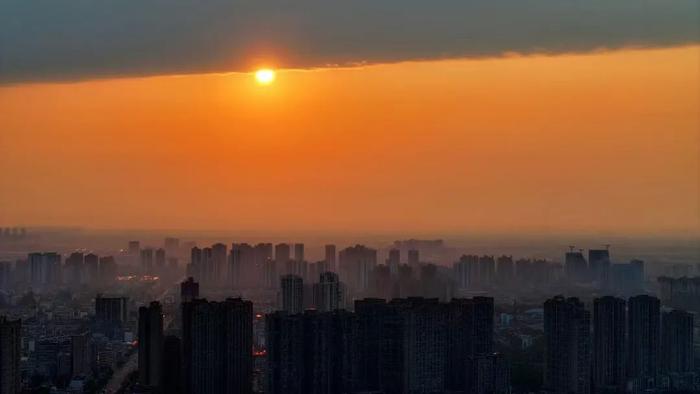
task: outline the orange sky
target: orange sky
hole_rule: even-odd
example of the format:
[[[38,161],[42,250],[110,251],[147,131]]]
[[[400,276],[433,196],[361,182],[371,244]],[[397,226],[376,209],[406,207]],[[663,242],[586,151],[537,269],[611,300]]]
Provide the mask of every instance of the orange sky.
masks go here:
[[[274,85],[259,87],[249,74],[216,74],[105,80],[58,84],[31,84],[0,87],[0,225],[78,225],[101,228],[141,228],[393,231],[605,231],[639,233],[700,231],[699,185],[700,115],[700,46],[667,49],[619,51],[595,54],[398,63],[361,68],[279,72]]]

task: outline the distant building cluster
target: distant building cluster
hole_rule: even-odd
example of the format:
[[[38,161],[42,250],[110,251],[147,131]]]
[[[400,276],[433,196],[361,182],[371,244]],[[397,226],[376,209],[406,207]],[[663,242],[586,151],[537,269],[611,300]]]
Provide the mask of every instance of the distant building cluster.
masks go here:
[[[142,247],[140,241],[132,241],[118,254],[103,256],[85,250],[32,253],[14,263],[0,262],[0,394],[44,391],[58,394],[102,392],[195,394],[200,393],[266,393],[501,394],[537,392],[563,394],[700,392],[694,312],[700,309],[698,278],[659,276],[656,282],[647,281],[644,262],[612,263],[609,248],[566,252],[561,263],[538,258],[514,258],[510,255],[454,254],[451,266],[432,263],[430,256],[444,255],[443,241],[404,240],[379,250],[360,244],[341,248],[329,243],[317,251],[323,258],[312,262],[303,243],[216,243],[206,248],[168,237],[160,247]],[[571,294],[577,297],[555,296],[551,294]]]

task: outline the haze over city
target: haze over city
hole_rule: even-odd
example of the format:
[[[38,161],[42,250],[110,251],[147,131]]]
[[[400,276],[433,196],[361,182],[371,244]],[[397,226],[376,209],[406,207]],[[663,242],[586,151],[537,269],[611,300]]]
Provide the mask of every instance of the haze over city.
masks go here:
[[[0,0],[0,394],[672,394],[700,393],[700,209],[700,4],[695,0],[656,1],[464,0],[241,1]]]

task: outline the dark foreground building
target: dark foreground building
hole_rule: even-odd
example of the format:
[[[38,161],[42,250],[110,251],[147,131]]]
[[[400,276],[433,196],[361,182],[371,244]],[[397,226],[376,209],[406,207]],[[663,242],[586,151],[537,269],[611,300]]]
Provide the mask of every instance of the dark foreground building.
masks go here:
[[[321,393],[382,392],[388,394],[419,393],[508,393],[510,389],[510,377],[508,364],[502,356],[493,353],[493,298],[477,297],[473,299],[456,299],[448,303],[441,303],[436,299],[415,298],[397,299],[387,302],[381,299],[364,299],[356,302],[354,313],[342,310],[324,313],[313,311],[292,315],[285,312],[276,312],[267,316],[266,327],[268,342],[268,393]]]
[[[0,394],[14,394],[20,392],[20,379],[21,335],[21,320],[9,320],[4,316],[0,316]]]
[[[238,298],[230,298],[222,302],[210,302],[204,299],[198,299],[183,303],[183,344],[184,384],[185,392],[194,394],[199,393],[215,394],[232,393],[248,394],[252,392],[253,350],[252,338],[253,334],[253,312],[252,303]]]
[[[545,355],[544,386],[547,393],[576,394],[587,394],[591,392],[590,387],[590,313],[584,309],[584,305],[576,298],[566,298],[558,296],[546,301],[544,305]]]

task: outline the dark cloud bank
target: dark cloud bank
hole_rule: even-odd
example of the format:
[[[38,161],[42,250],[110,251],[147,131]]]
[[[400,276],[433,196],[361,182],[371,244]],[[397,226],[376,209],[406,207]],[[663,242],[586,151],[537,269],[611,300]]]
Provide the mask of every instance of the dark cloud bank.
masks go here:
[[[434,0],[218,0],[206,1],[184,0],[0,0],[0,83],[29,81],[66,80],[119,76],[249,70],[258,61],[270,59],[280,66],[300,68],[423,59],[492,56],[508,53],[560,53],[632,46],[666,46],[700,42],[700,0]]]

